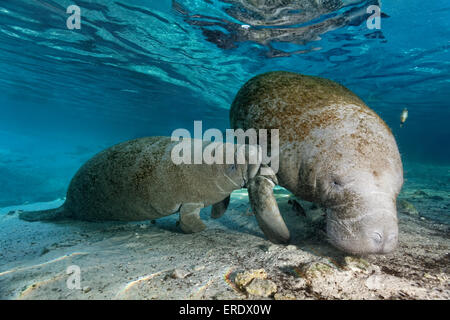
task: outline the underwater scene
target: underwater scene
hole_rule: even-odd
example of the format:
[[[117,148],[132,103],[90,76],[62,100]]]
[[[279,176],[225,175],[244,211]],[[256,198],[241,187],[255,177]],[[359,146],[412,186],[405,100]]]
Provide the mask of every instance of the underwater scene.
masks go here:
[[[361,0],[1,0],[0,13],[0,299],[77,300],[82,299],[165,300],[361,300],[450,300],[450,2],[442,0],[417,1]]]

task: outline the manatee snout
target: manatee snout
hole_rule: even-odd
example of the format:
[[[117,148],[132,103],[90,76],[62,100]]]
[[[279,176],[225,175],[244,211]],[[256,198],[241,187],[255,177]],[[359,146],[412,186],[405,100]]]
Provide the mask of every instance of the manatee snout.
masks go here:
[[[359,208],[341,208],[338,213],[332,209],[327,209],[327,234],[329,239],[332,244],[343,251],[355,254],[385,254],[391,252],[397,247],[398,241],[398,229],[397,214],[395,205],[387,207],[381,203],[369,209],[363,206]]]

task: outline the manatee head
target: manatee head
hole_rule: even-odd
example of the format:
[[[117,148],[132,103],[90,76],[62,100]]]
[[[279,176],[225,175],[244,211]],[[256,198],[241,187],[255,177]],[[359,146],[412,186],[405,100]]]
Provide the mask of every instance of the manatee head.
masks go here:
[[[337,121],[325,127],[319,127],[310,132],[310,136],[302,146],[304,156],[297,189],[303,196],[306,190],[310,199],[319,204],[325,209],[327,216],[327,237],[332,244],[346,252],[357,254],[386,253],[391,252],[398,244],[398,231],[396,199],[403,183],[403,170],[397,146],[392,133],[383,121],[371,110],[358,107],[350,108],[341,113],[342,121]]]
[[[353,169],[349,168],[345,174],[341,174],[337,171],[324,177],[320,187],[323,193],[320,200],[327,213],[327,235],[331,243],[344,251],[356,254],[389,253],[397,246],[398,234],[396,199],[399,188],[400,177],[387,169],[369,170]]]

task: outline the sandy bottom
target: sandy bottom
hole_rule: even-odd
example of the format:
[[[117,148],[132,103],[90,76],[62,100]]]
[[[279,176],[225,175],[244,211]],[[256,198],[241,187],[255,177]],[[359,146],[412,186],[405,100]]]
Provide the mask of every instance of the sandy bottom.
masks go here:
[[[182,234],[176,224],[177,215],[151,222],[131,223],[92,223],[73,221],[55,223],[25,222],[18,219],[17,209],[32,210],[59,206],[63,200],[53,202],[5,208],[0,211],[0,299],[251,299],[260,298],[235,285],[236,274],[257,269],[264,269],[270,283],[277,286],[265,299],[450,299],[450,237],[449,226],[425,217],[440,213],[448,216],[449,192],[440,193],[439,198],[417,180],[412,182],[402,192],[399,200],[406,200],[417,208],[418,214],[408,209],[399,212],[400,245],[394,253],[382,256],[352,257],[340,252],[327,243],[322,230],[324,223],[323,212],[310,203],[300,201],[307,215],[299,214],[288,201],[294,197],[282,189],[276,190],[278,203],[293,237],[290,246],[275,245],[264,239],[251,212],[245,190],[233,193],[230,208],[222,218],[214,220],[209,217],[210,208],[203,209],[202,216],[208,227],[205,231],[195,234]],[[75,285],[73,274],[67,273],[72,270],[80,270],[80,288],[69,289],[68,284]]]

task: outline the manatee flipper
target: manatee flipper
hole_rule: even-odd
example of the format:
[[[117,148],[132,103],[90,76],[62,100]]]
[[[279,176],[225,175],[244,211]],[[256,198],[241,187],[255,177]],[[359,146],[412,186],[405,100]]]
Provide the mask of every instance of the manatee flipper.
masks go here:
[[[274,182],[267,177],[266,176],[258,175],[250,181],[247,187],[251,205],[256,217],[258,224],[265,235],[271,242],[278,243],[288,243],[290,239],[290,233],[281,215],[275,198],[273,192]]]
[[[230,196],[228,196],[228,197],[221,201],[213,205],[211,211],[211,216],[213,219],[217,219],[221,217],[226,211],[229,205],[230,201]]]
[[[184,233],[192,233],[199,232],[205,229],[206,225],[203,222],[200,217],[200,210],[204,207],[202,203],[187,203],[182,205],[180,209],[180,226]]]
[[[71,213],[64,209],[64,206],[63,206],[56,208],[47,210],[37,211],[32,211],[20,212],[18,217],[22,220],[31,222],[40,221],[53,221],[62,220],[66,219],[71,218]]]

